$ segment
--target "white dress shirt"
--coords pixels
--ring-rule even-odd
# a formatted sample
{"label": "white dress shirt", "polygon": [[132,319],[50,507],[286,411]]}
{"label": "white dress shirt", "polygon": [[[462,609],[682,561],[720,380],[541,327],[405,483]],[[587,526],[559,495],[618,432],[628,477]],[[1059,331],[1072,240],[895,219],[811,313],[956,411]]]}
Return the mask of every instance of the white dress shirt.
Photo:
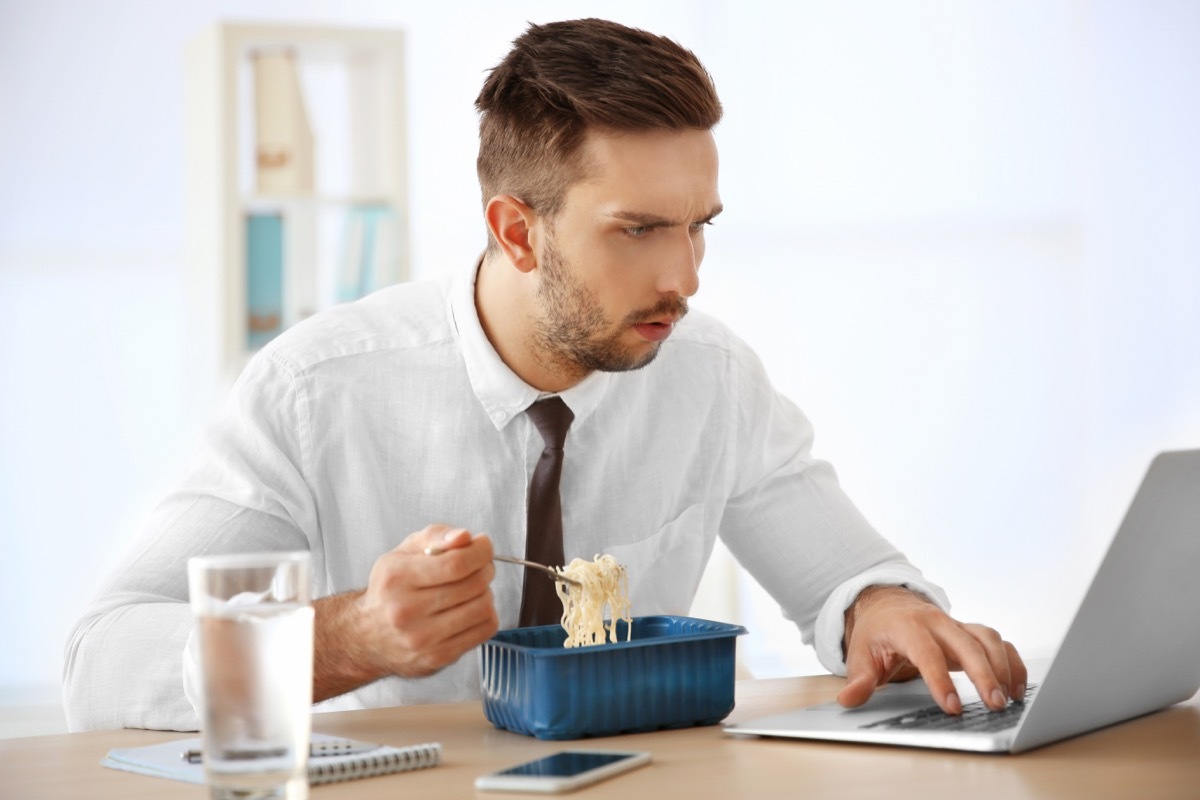
{"label": "white dress shirt", "polygon": [[[365,587],[376,558],[431,522],[442,522],[491,535],[497,554],[524,554],[527,486],[544,444],[524,411],[540,395],[503,364],[482,330],[475,308],[473,270],[459,280],[403,284],[322,313],[280,335],[248,364],[181,486],[158,505],[147,522],[141,549],[123,566],[78,624],[67,647],[63,696],[71,729],[127,727],[195,730],[196,653],[187,598],[186,558],[203,553],[307,549],[313,557],[314,598]],[[840,489],[831,466],[810,456],[812,429],[796,406],[773,390],[757,357],[723,325],[694,310],[677,325],[652,364],[635,372],[595,373],[560,395],[575,415],[566,442],[561,487],[565,558],[611,554],[627,568],[634,615],[686,614],[717,536],[778,602],[831,672],[842,673],[843,613],[862,587],[877,583],[907,585],[946,607],[946,598],[869,525]],[[387,678],[316,706],[328,710],[476,699],[480,696],[478,654],[473,651],[435,675],[421,679]],[[502,628],[517,626],[523,577],[520,568],[498,563],[492,588]]]}

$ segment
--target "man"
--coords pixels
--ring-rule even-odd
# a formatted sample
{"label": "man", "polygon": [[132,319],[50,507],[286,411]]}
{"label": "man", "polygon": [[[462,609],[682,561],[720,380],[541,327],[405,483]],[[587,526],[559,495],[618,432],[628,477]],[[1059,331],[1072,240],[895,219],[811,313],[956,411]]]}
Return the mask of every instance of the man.
{"label": "man", "polygon": [[316,606],[314,700],[332,709],[478,698],[477,647],[499,628],[518,625],[531,594],[519,569],[492,566],[493,553],[524,554],[539,544],[526,501],[545,442],[531,418],[534,401],[556,395],[569,410],[559,489],[564,559],[610,553],[627,566],[635,614],[686,613],[717,534],[781,604],[829,669],[850,676],[839,700],[856,706],[887,680],[922,674],[945,711],[961,710],[947,670],[964,668],[993,709],[1024,693],[1025,668],[1015,650],[988,627],[961,624],[946,615],[944,596],[873,530],[843,494],[829,465],[810,457],[811,427],[797,408],[774,392],[754,354],[725,328],[687,306],[696,291],[706,228],[721,211],[713,130],[723,113],[710,78],[694,55],[668,40],[597,19],[530,27],[487,80],[479,97],[481,141],[478,163],[489,242],[481,262],[455,282],[406,284],[324,313],[280,336],[247,366],[186,481],[153,513],[147,545],[121,571],[81,621],[68,646],[64,693],[71,727],[195,728],[196,654],[186,596],[185,558],[201,552],[306,549],[313,554]]}

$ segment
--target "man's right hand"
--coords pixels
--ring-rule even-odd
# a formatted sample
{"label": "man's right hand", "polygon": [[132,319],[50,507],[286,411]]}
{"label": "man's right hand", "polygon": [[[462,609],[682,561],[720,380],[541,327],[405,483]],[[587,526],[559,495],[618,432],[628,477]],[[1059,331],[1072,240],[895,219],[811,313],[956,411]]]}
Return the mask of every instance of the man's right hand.
{"label": "man's right hand", "polygon": [[[494,574],[492,541],[485,535],[473,536],[465,529],[432,525],[407,537],[399,546],[379,557],[371,571],[366,589],[325,598],[315,602],[314,702],[339,695],[391,674],[411,678],[427,676],[458,660],[462,655],[492,637],[499,625],[490,585]],[[426,547],[440,550],[438,555],[426,555]]]}

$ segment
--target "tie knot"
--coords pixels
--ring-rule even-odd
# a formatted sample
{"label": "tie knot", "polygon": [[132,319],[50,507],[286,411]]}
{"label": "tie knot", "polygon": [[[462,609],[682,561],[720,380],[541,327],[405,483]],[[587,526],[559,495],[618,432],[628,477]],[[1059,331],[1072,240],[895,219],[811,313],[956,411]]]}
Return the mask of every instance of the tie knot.
{"label": "tie knot", "polygon": [[542,437],[547,448],[562,449],[564,444],[566,435],[574,415],[560,397],[554,396],[533,403],[526,411]]}

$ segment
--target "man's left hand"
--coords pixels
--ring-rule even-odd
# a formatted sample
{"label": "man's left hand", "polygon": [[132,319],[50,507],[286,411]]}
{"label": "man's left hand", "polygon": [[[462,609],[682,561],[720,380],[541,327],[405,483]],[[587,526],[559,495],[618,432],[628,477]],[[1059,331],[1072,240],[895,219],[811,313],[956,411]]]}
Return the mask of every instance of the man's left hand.
{"label": "man's left hand", "polygon": [[994,711],[1004,708],[1010,700],[1024,699],[1027,677],[1026,667],[1013,645],[988,626],[958,622],[923,597],[901,586],[872,586],[863,590],[846,613],[845,647],[848,682],[836,698],[841,705],[852,708],[864,704],[877,688],[893,680],[907,680],[921,675],[939,706],[949,714],[961,714],[962,704],[949,673],[953,670],[965,670],[985,704]]}

